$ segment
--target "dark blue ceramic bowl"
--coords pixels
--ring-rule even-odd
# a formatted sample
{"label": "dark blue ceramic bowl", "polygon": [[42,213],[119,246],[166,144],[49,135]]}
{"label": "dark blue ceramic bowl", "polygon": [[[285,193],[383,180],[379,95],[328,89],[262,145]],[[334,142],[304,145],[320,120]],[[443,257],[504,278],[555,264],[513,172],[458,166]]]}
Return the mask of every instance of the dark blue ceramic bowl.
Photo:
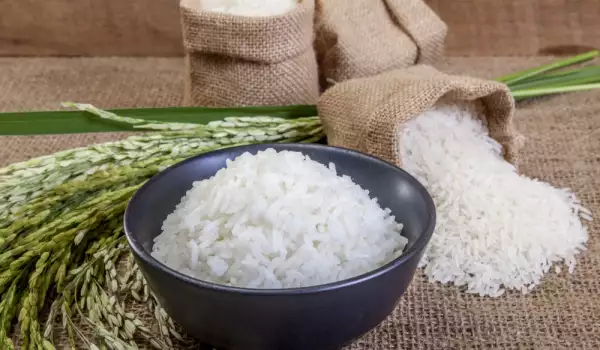
{"label": "dark blue ceramic bowl", "polygon": [[[390,164],[369,156],[345,149],[313,144],[266,144],[230,148],[204,154],[187,160],[168,168],[151,179],[133,196],[125,213],[125,231],[132,251],[149,285],[169,315],[190,334],[204,343],[223,349],[258,350],[307,350],[338,349],[356,339],[382,322],[393,310],[412,279],[419,261],[434,229],[435,223],[435,209],[432,199],[424,187],[406,172]],[[161,233],[162,222],[174,209],[194,181],[208,178],[224,167],[228,158],[233,159],[245,152],[255,153],[268,148],[303,152],[313,160],[326,164],[333,161],[338,172],[347,175],[378,199],[381,206],[389,208],[398,221],[404,224],[403,234],[410,241],[403,255],[384,266],[361,276],[329,284],[303,288],[264,290],[237,288],[214,284],[190,278],[161,264],[150,255],[154,238]]]}

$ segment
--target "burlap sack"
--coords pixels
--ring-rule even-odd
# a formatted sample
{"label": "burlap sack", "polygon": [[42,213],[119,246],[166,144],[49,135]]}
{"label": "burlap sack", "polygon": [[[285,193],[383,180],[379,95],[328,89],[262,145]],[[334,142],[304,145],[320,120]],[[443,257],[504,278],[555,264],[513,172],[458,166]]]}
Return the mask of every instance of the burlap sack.
{"label": "burlap sack", "polygon": [[302,0],[294,10],[284,15],[265,17],[246,17],[198,10],[199,1],[181,0],[181,8],[183,35],[186,52],[186,77],[184,103],[188,105],[220,106],[276,105],[315,104],[319,94],[318,79],[318,70],[313,46],[314,12],[314,0]]}
{"label": "burlap sack", "polygon": [[416,63],[431,64],[441,56],[447,28],[443,21],[421,0],[317,0],[316,37],[315,45],[321,71],[321,83],[324,88],[331,82],[339,82],[353,78],[371,76],[389,70],[411,66]]}
{"label": "burlap sack", "polygon": [[335,85],[321,96],[317,106],[325,128],[330,145],[352,149],[373,155],[400,166],[402,165],[398,147],[402,128],[409,121],[430,109],[441,99],[446,103],[473,101],[480,112],[478,116],[487,125],[491,137],[502,144],[505,158],[516,166],[519,135],[515,130],[513,123],[514,101],[507,87],[501,83],[462,76],[447,75],[428,66],[418,65],[402,70],[395,70],[372,77],[355,79]]}

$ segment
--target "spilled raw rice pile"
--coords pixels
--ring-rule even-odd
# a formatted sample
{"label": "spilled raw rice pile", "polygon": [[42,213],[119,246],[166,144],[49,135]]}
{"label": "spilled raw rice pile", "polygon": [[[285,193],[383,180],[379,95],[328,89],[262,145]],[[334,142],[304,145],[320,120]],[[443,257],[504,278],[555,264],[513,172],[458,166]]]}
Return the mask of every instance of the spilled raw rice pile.
{"label": "spilled raw rice pile", "polygon": [[400,235],[402,225],[396,222],[388,209],[382,209],[375,199],[371,199],[368,192],[357,185],[347,176],[337,176],[334,164],[330,163],[328,167],[314,161],[300,153],[270,149],[254,155],[246,153],[231,161],[212,178],[195,182],[176,208],[164,221],[161,234],[155,240],[152,255],[167,266],[198,279],[226,285],[254,288],[285,288],[317,285],[353,277],[378,268],[401,254],[407,242],[406,238]]}
{"label": "spilled raw rice pile", "polygon": [[568,189],[557,189],[546,183],[517,174],[513,166],[501,158],[501,146],[488,135],[483,123],[474,120],[472,111],[464,107],[442,105],[409,122],[402,131],[400,150],[404,168],[422,182],[433,196],[437,209],[437,227],[421,264],[430,280],[464,286],[468,292],[498,297],[507,289],[516,289],[525,293],[533,289],[553,266],[556,272],[562,271],[559,263],[564,262],[569,272],[574,270],[576,254],[585,249],[588,233],[580,218],[591,220],[591,213],[585,209]]}

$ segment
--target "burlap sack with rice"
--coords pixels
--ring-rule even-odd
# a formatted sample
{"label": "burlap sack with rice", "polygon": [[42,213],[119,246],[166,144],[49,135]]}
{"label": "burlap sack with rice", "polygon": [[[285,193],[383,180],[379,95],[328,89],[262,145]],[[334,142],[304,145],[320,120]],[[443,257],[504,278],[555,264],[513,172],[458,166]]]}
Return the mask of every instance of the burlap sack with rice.
{"label": "burlap sack with rice", "polygon": [[408,67],[418,63],[423,64],[432,64],[442,55],[447,28],[444,22],[421,0],[317,0],[316,35],[315,46],[317,50],[322,87],[326,87],[333,82],[339,82],[354,78],[372,76],[388,70]]}
{"label": "burlap sack with rice", "polygon": [[513,123],[514,101],[508,88],[502,83],[463,76],[446,75],[428,66],[418,65],[406,69],[387,72],[376,76],[351,80],[335,85],[322,95],[317,105],[330,145],[347,148],[370,154],[397,165],[402,165],[399,148],[403,127],[406,123],[430,109],[441,100],[445,103],[465,103],[470,100],[474,105],[477,115],[488,128],[490,136],[502,145],[505,159],[517,166],[517,155],[521,138],[516,131]]}
{"label": "burlap sack with rice", "polygon": [[319,94],[318,79],[318,69],[313,45],[314,13],[315,5],[313,0],[302,0],[294,10],[282,15],[263,17],[249,17],[205,11],[199,8],[200,1],[181,0],[180,6],[181,10],[184,44],[186,52],[186,81],[184,101],[185,105],[208,106],[290,105],[301,104],[315,104]]}

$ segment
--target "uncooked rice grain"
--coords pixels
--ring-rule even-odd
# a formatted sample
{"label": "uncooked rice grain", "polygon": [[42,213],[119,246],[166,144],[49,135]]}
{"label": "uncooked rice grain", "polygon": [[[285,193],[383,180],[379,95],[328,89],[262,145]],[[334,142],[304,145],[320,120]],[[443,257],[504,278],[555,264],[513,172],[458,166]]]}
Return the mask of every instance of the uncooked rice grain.
{"label": "uncooked rice grain", "polygon": [[382,209],[375,199],[369,198],[369,192],[357,185],[347,176],[337,176],[335,164],[323,165],[298,152],[267,150],[253,155],[246,153],[231,161],[212,178],[196,182],[164,222],[161,234],[155,238],[152,256],[173,269],[201,280],[231,286],[253,288],[286,288],[318,285],[350,278],[377,268],[400,256],[408,240],[401,235],[402,225],[396,222],[389,209]]}
{"label": "uncooked rice grain", "polygon": [[200,7],[208,11],[217,12],[235,15],[256,17],[280,15],[290,12],[295,8],[298,2],[297,0],[200,0]]}
{"label": "uncooked rice grain", "polygon": [[[401,131],[402,135],[399,146],[404,168],[423,183],[434,199],[437,209],[437,226],[421,263],[429,280],[466,287],[467,292],[490,296],[500,296],[507,288],[527,293],[537,286],[553,264],[564,262],[572,274],[576,261],[575,256],[584,249],[588,238],[587,228],[579,218],[591,220],[591,214],[568,189],[557,189],[546,183],[518,174],[513,166],[502,158],[500,145],[490,137],[484,124],[477,119],[472,105],[439,105],[406,124]],[[561,267],[555,264],[555,272],[560,273]]]}

